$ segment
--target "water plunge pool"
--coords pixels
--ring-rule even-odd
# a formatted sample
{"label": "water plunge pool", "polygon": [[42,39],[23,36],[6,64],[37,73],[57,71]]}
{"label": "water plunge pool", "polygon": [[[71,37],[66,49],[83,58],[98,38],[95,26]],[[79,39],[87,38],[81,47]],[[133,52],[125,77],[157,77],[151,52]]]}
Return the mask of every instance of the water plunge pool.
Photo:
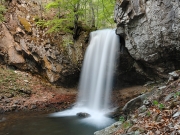
{"label": "water plunge pool", "polygon": [[[77,116],[55,117],[51,117],[47,114],[40,112],[19,112],[17,113],[13,112],[15,113],[6,114],[0,117],[6,120],[0,122],[0,135],[93,135],[95,131],[99,130],[109,125],[106,125],[102,126],[103,125],[96,126],[86,123],[82,122],[81,120],[87,118],[80,118]],[[108,124],[110,125],[111,123]]]}

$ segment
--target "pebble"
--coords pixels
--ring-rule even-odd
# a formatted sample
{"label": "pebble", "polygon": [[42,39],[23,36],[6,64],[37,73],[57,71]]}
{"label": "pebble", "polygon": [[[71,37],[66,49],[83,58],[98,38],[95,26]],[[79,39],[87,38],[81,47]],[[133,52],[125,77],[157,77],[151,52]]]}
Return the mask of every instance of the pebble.
{"label": "pebble", "polygon": [[30,82],[28,80],[24,80],[25,84],[26,83]]}
{"label": "pebble", "polygon": [[7,103],[10,103],[10,99],[7,98],[3,100]]}
{"label": "pebble", "polygon": [[158,90],[162,90],[166,88],[166,86],[161,86],[163,87],[159,87]]}
{"label": "pebble", "polygon": [[165,97],[164,101],[166,102],[170,100],[174,97],[174,93],[171,93]]}
{"label": "pebble", "polygon": [[179,74],[175,71],[172,72],[168,74],[174,78],[172,79],[178,79],[179,78]]}
{"label": "pebble", "polygon": [[142,106],[138,109],[138,113],[142,113],[146,111],[147,109],[148,108],[144,105]]}
{"label": "pebble", "polygon": [[36,109],[38,107],[35,105],[31,105],[30,109]]}
{"label": "pebble", "polygon": [[144,105],[148,106],[151,105],[151,101],[147,100],[144,100],[143,102],[143,106]]}
{"label": "pebble", "polygon": [[173,118],[179,117],[180,115],[180,111],[176,112],[173,116]]}
{"label": "pebble", "polygon": [[18,106],[14,104],[13,106],[12,104],[12,110],[15,110],[17,107]]}
{"label": "pebble", "polygon": [[10,93],[9,93],[5,95],[9,98],[15,97],[14,96],[14,94]]}
{"label": "pebble", "polygon": [[16,100],[15,99],[14,104],[19,104],[19,102],[20,101]]}

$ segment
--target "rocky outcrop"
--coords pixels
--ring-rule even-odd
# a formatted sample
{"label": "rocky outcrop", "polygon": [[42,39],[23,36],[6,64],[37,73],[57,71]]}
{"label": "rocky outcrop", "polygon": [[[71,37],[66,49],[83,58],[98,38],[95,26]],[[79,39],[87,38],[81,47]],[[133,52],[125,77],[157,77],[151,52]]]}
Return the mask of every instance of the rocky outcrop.
{"label": "rocky outcrop", "polygon": [[54,34],[48,34],[46,28],[41,28],[36,25],[36,21],[41,18],[47,19],[48,17],[52,17],[54,13],[48,14],[44,14],[41,3],[38,3],[38,1],[30,0],[13,0],[8,3],[8,7],[4,22],[0,26],[0,58],[1,62],[5,63],[19,69],[29,71],[32,73],[41,75],[48,79],[51,83],[62,84],[66,86],[70,86],[78,81],[79,73],[82,62],[84,52],[87,43],[86,39],[87,39],[89,33],[81,29],[78,40],[73,40],[73,35],[61,32]]}
{"label": "rocky outcrop", "polygon": [[115,21],[117,24],[117,28],[116,32],[121,36],[121,38],[125,40],[125,46],[128,50],[129,53],[136,62],[135,66],[140,70],[147,76],[152,79],[156,79],[156,76],[159,76],[161,78],[166,78],[169,72],[180,68],[180,42],[179,38],[180,30],[180,2],[177,0],[172,1],[166,0],[117,0],[115,8]]}
{"label": "rocky outcrop", "polygon": [[[130,101],[124,106],[123,111],[128,111],[124,113],[127,115],[122,114],[119,120],[119,121],[106,128],[101,130],[94,133],[94,135],[131,135],[158,134],[179,134],[180,132],[179,128],[176,126],[179,124],[177,124],[180,118],[179,106],[180,100],[179,102],[180,94],[180,79],[176,78],[175,80],[166,85],[162,84],[158,86],[154,86],[151,91],[145,94],[135,98]],[[180,74],[179,70],[174,72],[169,74],[171,75],[174,74],[175,76]]]}

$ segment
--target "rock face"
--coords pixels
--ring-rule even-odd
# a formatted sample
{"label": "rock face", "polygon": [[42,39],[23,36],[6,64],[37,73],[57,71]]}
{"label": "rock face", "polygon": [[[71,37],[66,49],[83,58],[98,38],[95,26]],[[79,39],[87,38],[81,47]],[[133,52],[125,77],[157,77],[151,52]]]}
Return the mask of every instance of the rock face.
{"label": "rock face", "polygon": [[156,75],[162,78],[166,78],[169,72],[180,68],[180,2],[177,0],[169,1],[171,0],[117,0],[115,8],[115,21],[117,24],[117,28],[116,32],[125,40],[125,46],[128,50],[129,53],[136,62],[136,66],[145,74],[149,76],[150,78],[155,79],[154,75]]}
{"label": "rock face", "polygon": [[6,64],[13,66],[19,69],[29,71],[32,73],[41,75],[48,79],[51,83],[62,84],[68,86],[78,81],[79,73],[82,62],[83,57],[85,48],[87,44],[86,41],[89,33],[81,29],[79,39],[76,41],[73,40],[73,35],[61,32],[54,34],[50,34],[46,33],[48,29],[43,29],[36,25],[36,21],[41,18],[46,19],[53,16],[53,12],[45,15],[42,9],[41,4],[34,0],[13,0],[8,3],[8,9],[5,18],[5,22],[0,25],[0,62]]}

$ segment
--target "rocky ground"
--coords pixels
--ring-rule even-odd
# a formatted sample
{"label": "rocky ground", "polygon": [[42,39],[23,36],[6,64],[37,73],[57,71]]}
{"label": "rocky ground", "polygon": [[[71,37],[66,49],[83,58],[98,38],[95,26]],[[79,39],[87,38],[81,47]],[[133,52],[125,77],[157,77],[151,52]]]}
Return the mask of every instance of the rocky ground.
{"label": "rocky ground", "polygon": [[156,85],[149,87],[149,92],[148,92],[137,97],[131,100],[123,107],[121,116],[119,117],[119,121],[115,123],[109,127],[100,131],[96,132],[95,135],[150,135],[179,135],[180,133],[180,79],[178,79],[180,71],[177,71],[170,74],[174,77],[170,77],[169,81],[167,83],[163,83],[158,85]]}
{"label": "rocky ground", "polygon": [[32,75],[26,72],[19,71],[8,69],[6,69],[5,65],[3,68],[3,65],[0,69],[0,113],[2,113],[14,111],[44,111],[42,110],[49,111],[55,111],[64,109],[75,103],[76,93],[75,89],[69,89],[53,86],[38,76]]}

